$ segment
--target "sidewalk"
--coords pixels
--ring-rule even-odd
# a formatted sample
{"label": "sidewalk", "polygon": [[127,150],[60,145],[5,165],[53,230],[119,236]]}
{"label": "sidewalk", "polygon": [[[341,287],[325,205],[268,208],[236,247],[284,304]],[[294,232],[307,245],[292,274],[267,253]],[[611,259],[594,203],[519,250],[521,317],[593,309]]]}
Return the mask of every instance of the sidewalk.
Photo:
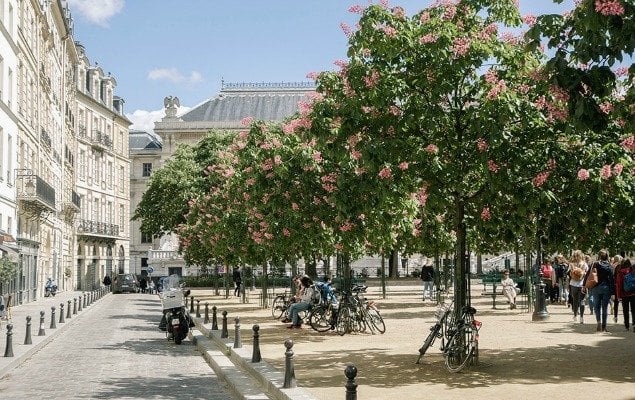
{"label": "sidewalk", "polygon": [[[18,366],[31,355],[43,347],[57,335],[64,331],[86,312],[90,312],[91,304],[84,308],[82,300],[81,312],[77,302],[77,313],[73,315],[73,309],[75,305],[74,299],[78,299],[91,292],[71,291],[57,292],[56,297],[44,297],[35,301],[12,307],[11,312],[12,316],[11,320],[0,319],[0,379],[9,371]],[[12,343],[13,357],[4,357],[7,346],[7,325],[12,323]],[[32,344],[25,344],[27,329],[27,316],[31,316],[31,338]],[[40,311],[44,311],[44,336],[38,336],[40,325]],[[51,307],[55,307],[55,328],[51,329]],[[64,323],[60,323],[60,303],[64,303]],[[68,300],[71,300],[71,318],[67,319]]]}
{"label": "sidewalk", "polygon": [[[497,297],[497,309],[492,309],[492,296],[481,296],[482,284],[472,286],[473,306],[478,309],[477,318],[484,323],[480,333],[480,365],[467,367],[461,373],[453,374],[446,371],[437,341],[419,363],[415,365],[420,347],[434,319],[435,304],[422,302],[419,285],[389,286],[387,299],[381,299],[379,288],[370,286],[367,298],[376,299],[388,330],[382,336],[365,333],[340,336],[333,332],[319,334],[308,327],[298,330],[287,330],[286,325],[272,318],[270,309],[259,308],[258,293],[251,293],[251,303],[243,304],[235,297],[214,296],[213,290],[192,290],[192,295],[199,300],[201,316],[197,321],[202,337],[211,337],[235,364],[242,359],[262,381],[267,381],[280,388],[285,369],[285,339],[292,339],[294,372],[301,395],[283,394],[277,398],[344,399],[346,394],[344,369],[351,363],[356,366],[358,373],[356,378],[358,398],[366,400],[398,398],[403,400],[427,398],[462,399],[514,399],[529,395],[561,399],[600,398],[604,400],[634,400],[635,386],[632,368],[635,357],[635,333],[625,331],[620,314],[618,325],[609,318],[609,333],[595,333],[595,316],[586,315],[586,324],[573,323],[571,310],[564,305],[549,305],[550,318],[542,322],[532,322],[532,314],[522,309],[509,310],[501,297]],[[221,340],[217,330],[210,336],[211,323],[203,324],[205,302],[211,307],[218,307],[218,327],[222,330],[222,311],[228,311],[228,338]],[[258,324],[260,349],[265,367],[250,363],[254,324]],[[239,317],[242,348],[233,350],[235,317]]]}

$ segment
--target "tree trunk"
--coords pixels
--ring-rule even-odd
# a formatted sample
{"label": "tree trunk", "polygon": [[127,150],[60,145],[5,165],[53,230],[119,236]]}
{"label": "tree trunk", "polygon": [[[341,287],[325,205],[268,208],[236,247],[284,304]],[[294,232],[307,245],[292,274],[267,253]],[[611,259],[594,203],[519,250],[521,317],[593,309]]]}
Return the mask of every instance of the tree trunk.
{"label": "tree trunk", "polygon": [[455,313],[460,316],[460,312],[463,307],[468,304],[467,287],[467,273],[466,246],[467,241],[466,226],[464,219],[465,207],[463,200],[458,200],[456,204],[455,226],[457,241],[457,246],[455,258],[454,294],[455,306]]}
{"label": "tree trunk", "polygon": [[317,269],[316,264],[317,266],[317,260],[315,255],[312,255],[309,261],[306,265],[305,272],[312,280],[316,280],[317,278]]}
{"label": "tree trunk", "polygon": [[263,270],[262,291],[262,300],[261,307],[264,308],[268,308],[268,300],[267,296],[268,288],[268,264],[266,261],[263,265]]}

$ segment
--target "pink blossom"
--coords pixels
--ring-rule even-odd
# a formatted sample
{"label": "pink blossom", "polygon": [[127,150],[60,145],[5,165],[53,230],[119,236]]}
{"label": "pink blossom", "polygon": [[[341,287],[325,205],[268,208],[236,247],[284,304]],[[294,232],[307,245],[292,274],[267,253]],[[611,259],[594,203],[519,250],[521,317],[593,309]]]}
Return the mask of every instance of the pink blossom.
{"label": "pink blossom", "polygon": [[353,13],[361,14],[364,10],[366,8],[360,5],[353,5],[348,8],[348,12]]}
{"label": "pink blossom", "polygon": [[489,36],[497,33],[498,27],[495,23],[492,23],[485,27],[484,32],[485,34]]}
{"label": "pink blossom", "polygon": [[318,78],[319,74],[319,72],[309,72],[308,74],[307,72],[306,78],[312,80],[316,80]]}
{"label": "pink blossom", "polygon": [[272,146],[270,143],[262,142],[259,147],[265,150],[269,150],[273,147]]}
{"label": "pink blossom", "polygon": [[620,143],[623,148],[632,152],[635,152],[635,136],[631,135],[627,137]]}
{"label": "pink blossom", "polygon": [[530,27],[536,24],[537,19],[534,15],[530,14],[523,16],[523,22]]}
{"label": "pink blossom", "polygon": [[487,150],[488,149],[488,145],[487,141],[483,138],[479,138],[477,141],[477,148],[479,152],[483,152]]}
{"label": "pink blossom", "polygon": [[621,174],[623,170],[623,165],[619,163],[618,163],[613,166],[613,174],[616,176],[622,175]]}
{"label": "pink blossom", "polygon": [[419,43],[422,44],[426,44],[436,42],[437,38],[438,39],[437,35],[430,33],[431,34],[427,34],[419,38]]}
{"label": "pink blossom", "polygon": [[446,9],[443,15],[443,19],[447,20],[451,20],[455,17],[456,13],[456,6],[452,5],[449,5]]}
{"label": "pink blossom", "polygon": [[607,179],[611,177],[611,174],[612,170],[611,165],[609,165],[607,164],[602,167],[600,171],[600,175],[603,179]]}
{"label": "pink blossom", "polygon": [[397,31],[394,27],[386,26],[382,26],[381,28],[385,34],[389,37],[393,38],[397,36]]}
{"label": "pink blossom", "polygon": [[395,116],[399,116],[401,115],[401,111],[398,106],[392,105],[389,108],[390,115],[391,114]]}
{"label": "pink blossom", "polygon": [[423,25],[424,24],[430,19],[430,15],[429,12],[425,11],[420,16],[420,21]]}
{"label": "pink blossom", "polygon": [[543,185],[549,177],[550,173],[549,171],[543,171],[538,174],[532,179],[532,182],[535,187],[539,187]]}
{"label": "pink blossom", "polygon": [[282,232],[285,237],[289,237],[290,236],[290,232],[288,228],[283,228]]}
{"label": "pink blossom", "polygon": [[320,163],[323,161],[321,154],[321,152],[317,152],[317,151],[313,153],[312,157],[315,162]]}
{"label": "pink blossom", "polygon": [[294,202],[293,201],[291,205],[293,210],[299,210],[299,207],[297,203]]}
{"label": "pink blossom", "polygon": [[491,215],[489,207],[484,207],[481,212],[481,214],[480,216],[482,220],[487,221],[491,219]]}
{"label": "pink blossom", "polygon": [[392,9],[392,11],[394,16],[401,19],[405,17],[405,10],[401,7],[397,6]]}
{"label": "pink blossom", "polygon": [[608,114],[614,109],[614,106],[609,102],[603,102],[605,103],[601,103],[599,106],[600,109],[603,113]]}
{"label": "pink blossom", "polygon": [[247,116],[249,117],[245,117],[239,122],[244,126],[249,126],[253,121],[254,120],[253,117],[251,117]]}
{"label": "pink blossom", "polygon": [[616,76],[620,77],[625,76],[628,74],[628,68],[623,66],[622,67],[618,67],[615,72]]}
{"label": "pink blossom", "polygon": [[244,192],[243,195],[244,200],[246,201],[250,200],[251,196],[248,193]]}
{"label": "pink blossom", "polygon": [[368,89],[375,87],[378,82],[379,82],[380,76],[379,72],[375,70],[373,70],[369,76],[365,76],[363,79],[366,86]]}
{"label": "pink blossom", "polygon": [[491,172],[495,173],[498,171],[499,167],[493,160],[488,160],[487,165],[488,163],[488,168]]}
{"label": "pink blossom", "polygon": [[342,22],[341,24],[340,22],[340,26],[345,35],[350,38],[352,34],[352,31],[350,27],[347,23]]}
{"label": "pink blossom", "polygon": [[619,16],[624,14],[624,7],[619,0],[595,0],[595,10],[599,13],[606,16],[610,16],[612,15]]}
{"label": "pink blossom", "polygon": [[249,134],[249,131],[243,130],[245,131],[240,131],[239,136],[240,139],[243,140],[247,139]]}
{"label": "pink blossom", "polygon": [[409,163],[407,162],[402,162],[399,164],[399,168],[402,170],[407,170],[409,167]]}
{"label": "pink blossom", "polygon": [[431,154],[436,154],[438,152],[438,148],[437,146],[433,144],[429,144],[426,148],[426,152],[430,153]]}
{"label": "pink blossom", "polygon": [[392,173],[390,167],[384,167],[378,174],[379,177],[383,179],[391,179],[392,177]]}
{"label": "pink blossom", "polygon": [[497,83],[499,79],[498,78],[496,70],[490,69],[484,74],[485,81],[490,84],[492,85]]}
{"label": "pink blossom", "polygon": [[361,158],[362,154],[360,151],[356,150],[352,150],[351,153],[351,157],[355,160],[359,160]]}
{"label": "pink blossom", "polygon": [[247,186],[251,186],[255,184],[255,182],[256,182],[254,178],[250,178],[246,180],[246,184]]}
{"label": "pink blossom", "polygon": [[471,40],[467,37],[459,37],[454,40],[451,49],[454,54],[455,57],[461,56],[465,55],[468,51],[470,47],[471,43]]}
{"label": "pink blossom", "polygon": [[428,196],[427,192],[427,188],[423,187],[425,188],[420,189],[419,192],[416,193],[415,197],[417,201],[420,206],[425,206]]}
{"label": "pink blossom", "polygon": [[557,161],[555,159],[551,158],[548,161],[548,168],[549,170],[553,170],[555,169],[557,165]]}
{"label": "pink blossom", "polygon": [[330,193],[334,192],[336,188],[334,185],[330,184],[322,184],[323,189]]}
{"label": "pink blossom", "polygon": [[349,221],[347,221],[339,227],[340,231],[345,232],[352,230],[354,226],[354,224]]}
{"label": "pink blossom", "polygon": [[491,88],[486,97],[491,100],[496,98],[498,97],[500,93],[504,92],[506,89],[506,83],[504,80],[500,80]]}

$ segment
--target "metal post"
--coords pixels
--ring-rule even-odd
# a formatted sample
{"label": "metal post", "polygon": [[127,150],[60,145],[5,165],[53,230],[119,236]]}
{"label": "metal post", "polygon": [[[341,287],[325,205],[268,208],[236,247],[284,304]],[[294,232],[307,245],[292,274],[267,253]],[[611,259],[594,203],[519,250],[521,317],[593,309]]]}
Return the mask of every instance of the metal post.
{"label": "metal post", "polygon": [[541,321],[545,320],[549,318],[549,314],[546,308],[546,285],[543,281],[543,272],[539,270],[538,279],[535,285],[536,296],[535,303],[535,307],[534,311],[532,315],[532,321]]}
{"label": "metal post", "polygon": [[73,300],[73,315],[76,315],[77,313],[77,300],[75,297]]}
{"label": "metal post", "polygon": [[348,364],[345,370],[345,376],[347,377],[347,381],[345,386],[346,388],[346,400],[357,400],[357,384],[355,380],[357,373],[357,369],[353,364]]}
{"label": "metal post", "polygon": [[493,282],[493,292],[492,296],[493,300],[492,309],[496,309],[496,302],[497,290],[496,292],[497,287],[496,282]]}
{"label": "metal post", "polygon": [[194,296],[191,296],[190,299],[190,313],[194,314]]}
{"label": "metal post", "polygon": [[68,300],[67,308],[67,312],[66,319],[70,319],[72,318],[71,301],[72,300]]}
{"label": "metal post", "polygon": [[82,310],[82,299],[81,295],[79,296],[78,297],[78,312],[81,312]]}
{"label": "metal post", "polygon": [[196,317],[199,318],[201,317],[200,310],[200,299],[197,299],[196,302],[197,302],[196,305]]}
{"label": "metal post", "polygon": [[60,314],[59,323],[65,323],[64,316],[64,302],[60,303]]}
{"label": "metal post", "polygon": [[222,323],[221,338],[228,338],[227,316],[227,312],[225,309],[222,313]]}
{"label": "metal post", "polygon": [[56,329],[56,310],[55,306],[52,306],[51,309],[51,318],[50,329]]}
{"label": "metal post", "polygon": [[44,327],[45,319],[45,311],[40,311],[40,324],[38,334],[38,336],[45,336],[45,331]]}
{"label": "metal post", "polygon": [[259,325],[255,324],[252,328],[253,332],[253,349],[251,362],[253,363],[257,363],[261,361],[262,359],[260,350],[259,345]]}
{"label": "metal post", "polygon": [[284,343],[286,348],[285,355],[285,372],[283,388],[293,388],[297,386],[295,379],[295,375],[293,361],[293,351],[291,350],[294,344],[293,340],[287,338]]}
{"label": "metal post", "polygon": [[84,291],[83,294],[83,305],[85,309],[87,306],[87,295]]}
{"label": "metal post", "polygon": [[212,316],[212,330],[218,330],[217,319],[217,308],[218,307],[214,306],[212,308],[213,311]]}
{"label": "metal post", "polygon": [[5,350],[4,357],[14,357],[13,349],[12,344],[12,338],[13,334],[12,329],[13,331],[13,324],[8,324],[7,326],[6,341],[6,345]]}
{"label": "metal post", "polygon": [[241,336],[240,331],[240,321],[239,317],[235,317],[235,323],[234,330],[235,328],[234,348],[242,348]]}
{"label": "metal post", "polygon": [[205,311],[204,324],[208,324],[210,322],[209,315],[209,304],[207,301],[205,304]]}
{"label": "metal post", "polygon": [[27,316],[26,319],[26,333],[24,343],[25,345],[29,345],[32,344],[31,331],[31,316]]}

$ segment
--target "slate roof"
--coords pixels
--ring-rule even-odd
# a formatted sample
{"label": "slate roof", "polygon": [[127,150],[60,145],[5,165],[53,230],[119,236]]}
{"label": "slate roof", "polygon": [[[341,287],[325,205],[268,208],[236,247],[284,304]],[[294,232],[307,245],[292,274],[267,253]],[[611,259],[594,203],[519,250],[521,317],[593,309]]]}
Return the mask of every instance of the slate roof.
{"label": "slate roof", "polygon": [[280,121],[298,111],[298,102],[307,101],[309,94],[315,91],[315,87],[312,83],[303,82],[299,83],[257,83],[223,84],[221,91],[218,95],[199,105],[180,117],[185,122],[231,122],[240,121],[246,117],[251,117],[257,120],[274,121]]}
{"label": "slate roof", "polygon": [[144,131],[134,130],[129,130],[129,150],[158,150],[162,148],[162,143],[160,137],[156,134]]}

